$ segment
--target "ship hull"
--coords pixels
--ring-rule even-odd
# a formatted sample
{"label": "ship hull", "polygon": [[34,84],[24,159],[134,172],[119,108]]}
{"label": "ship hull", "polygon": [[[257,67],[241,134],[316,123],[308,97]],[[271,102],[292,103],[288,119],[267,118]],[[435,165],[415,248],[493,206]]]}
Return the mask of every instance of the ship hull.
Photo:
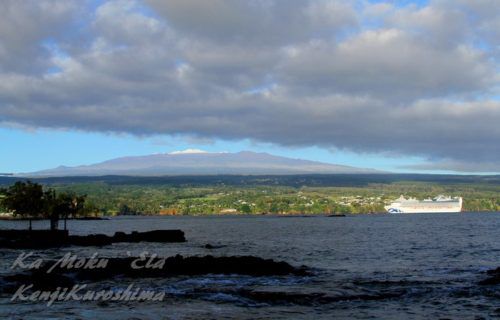
{"label": "ship hull", "polygon": [[457,213],[461,212],[461,208],[460,207],[454,208],[456,207],[442,208],[411,208],[391,207],[386,207],[387,212],[393,214],[417,213]]}
{"label": "ship hull", "polygon": [[391,203],[391,204],[385,207],[388,213],[394,214],[415,213],[457,213],[462,211],[462,198],[456,198],[456,200],[446,201],[407,201],[405,200]]}

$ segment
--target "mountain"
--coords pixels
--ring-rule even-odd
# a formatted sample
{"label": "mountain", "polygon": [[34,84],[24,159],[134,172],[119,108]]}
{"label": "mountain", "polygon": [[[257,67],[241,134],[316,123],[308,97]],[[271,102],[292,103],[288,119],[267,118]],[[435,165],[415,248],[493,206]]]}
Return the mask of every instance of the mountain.
{"label": "mountain", "polygon": [[376,170],[324,163],[320,162],[275,156],[267,153],[260,153],[245,151],[234,153],[223,152],[219,153],[211,153],[193,149],[169,153],[140,156],[122,157],[95,164],[72,167],[62,166],[52,169],[29,173],[20,174],[20,176],[28,176],[32,177],[41,176],[91,176],[114,175],[143,176],[178,175],[204,175],[227,174],[250,175],[314,174],[359,173],[377,173]]}

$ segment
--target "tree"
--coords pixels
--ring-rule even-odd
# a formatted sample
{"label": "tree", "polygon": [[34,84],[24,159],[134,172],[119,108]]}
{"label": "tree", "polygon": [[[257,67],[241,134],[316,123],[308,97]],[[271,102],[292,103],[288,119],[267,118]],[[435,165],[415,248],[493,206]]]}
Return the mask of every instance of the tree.
{"label": "tree", "polygon": [[1,200],[4,207],[8,210],[13,211],[13,215],[19,215],[29,219],[29,230],[32,230],[32,219],[42,215],[44,207],[44,194],[42,186],[36,183],[29,181],[25,182],[19,181],[15,183],[15,184],[8,188],[3,190],[4,197]]}
{"label": "tree", "polygon": [[83,212],[86,196],[78,195],[71,193],[64,193],[56,194],[55,190],[51,189],[44,191],[41,185],[29,181],[25,182],[15,182],[14,185],[6,189],[0,190],[3,196],[0,200],[1,204],[8,210],[13,211],[14,215],[19,215],[29,219],[29,229],[32,229],[31,219],[37,217],[43,217],[50,220],[50,230],[57,230],[60,218],[64,217],[64,227],[66,231],[66,219],[70,216],[75,216]]}
{"label": "tree", "polygon": [[64,230],[68,229],[67,228],[67,220],[68,216],[74,217],[79,214],[83,212],[86,195],[77,195],[73,193],[60,193],[57,197],[55,191],[51,189],[47,193],[47,200],[48,216],[51,222],[51,230],[57,230],[59,220],[62,216],[64,219]]}
{"label": "tree", "polygon": [[247,214],[252,213],[252,211],[251,207],[247,204],[243,204],[240,208],[240,212]]}
{"label": "tree", "polygon": [[44,216],[50,220],[50,229],[53,230],[57,230],[58,228],[59,217],[58,206],[55,190],[51,189],[48,189],[50,190],[44,192]]}
{"label": "tree", "polygon": [[121,204],[118,211],[118,215],[133,215],[137,214],[137,212],[129,207],[127,204]]}

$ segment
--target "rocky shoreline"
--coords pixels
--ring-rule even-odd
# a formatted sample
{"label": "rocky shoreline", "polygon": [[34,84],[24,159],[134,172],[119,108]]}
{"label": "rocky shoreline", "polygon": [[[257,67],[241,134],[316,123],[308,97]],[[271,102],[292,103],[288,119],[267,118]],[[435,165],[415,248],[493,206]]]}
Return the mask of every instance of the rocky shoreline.
{"label": "rocky shoreline", "polygon": [[[31,221],[45,221],[48,219],[44,218],[26,218],[9,215],[0,215],[0,221]],[[78,217],[68,218],[66,220],[70,221],[71,220],[84,221],[105,220],[110,220],[110,218],[106,217],[99,217],[86,216],[82,217]]]}
{"label": "rocky shoreline", "polygon": [[114,243],[127,242],[133,243],[142,242],[158,242],[162,243],[177,242],[186,242],[184,232],[180,230],[156,230],[144,232],[140,232],[134,231],[129,234],[122,232],[116,232],[113,236],[109,236],[102,234],[94,234],[82,236],[76,235],[69,235],[69,231],[63,230],[16,230],[10,229],[8,230],[0,230],[0,248],[19,249],[40,249],[71,246],[103,246],[110,245]]}
{"label": "rocky shoreline", "polygon": [[[200,257],[196,256],[190,257],[184,257],[180,255],[166,258],[152,257],[145,259],[138,257],[116,258],[100,258],[101,263],[105,260],[105,267],[74,267],[79,261],[69,259],[63,260],[46,261],[37,268],[26,270],[16,274],[5,276],[1,279],[3,292],[10,292],[24,284],[33,284],[32,290],[53,290],[58,287],[69,287],[82,282],[94,282],[118,278],[129,278],[133,279],[146,278],[165,278],[183,275],[190,276],[212,274],[228,274],[255,276],[282,276],[289,275],[304,276],[310,274],[306,267],[295,267],[283,261],[276,261],[253,256],[230,256],[216,257],[208,255]],[[59,261],[66,261],[64,264]]]}

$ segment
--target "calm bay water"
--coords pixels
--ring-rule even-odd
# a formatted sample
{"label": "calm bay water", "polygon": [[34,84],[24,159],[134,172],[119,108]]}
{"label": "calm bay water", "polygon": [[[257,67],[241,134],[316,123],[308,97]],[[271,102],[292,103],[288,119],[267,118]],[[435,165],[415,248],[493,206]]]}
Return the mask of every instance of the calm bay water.
{"label": "calm bay water", "polygon": [[[212,275],[138,280],[119,279],[93,284],[97,288],[123,288],[132,283],[139,287],[168,293],[163,302],[122,303],[58,302],[49,307],[42,303],[13,303],[7,295],[0,297],[0,318],[29,319],[63,318],[70,319],[186,319],[228,318],[248,319],[263,318],[330,319],[334,317],[342,319],[435,319],[439,318],[468,319],[500,317],[500,286],[480,286],[476,283],[485,277],[484,271],[500,266],[500,213],[463,213],[456,214],[364,215],[335,218],[321,217],[231,216],[213,217],[124,217],[101,221],[68,221],[71,234],[103,233],[112,235],[115,231],[144,231],[158,229],[180,229],[184,231],[188,242],[169,244],[150,243],[118,244],[102,248],[76,247],[38,251],[37,255],[44,258],[54,258],[68,252],[88,257],[97,251],[101,257],[126,257],[127,251],[136,256],[145,250],[162,256],[183,255],[251,255],[285,261],[296,266],[305,265],[313,270],[312,276],[260,277]],[[10,266],[19,252],[14,250],[2,250],[0,268],[2,274],[12,273]],[[242,290],[281,294],[281,299],[255,299],[241,294]],[[24,228],[28,223],[1,221],[0,228]],[[47,227],[49,222],[36,222],[34,226]],[[215,245],[218,249],[204,249],[205,244]],[[333,298],[325,301],[324,296]]]}

